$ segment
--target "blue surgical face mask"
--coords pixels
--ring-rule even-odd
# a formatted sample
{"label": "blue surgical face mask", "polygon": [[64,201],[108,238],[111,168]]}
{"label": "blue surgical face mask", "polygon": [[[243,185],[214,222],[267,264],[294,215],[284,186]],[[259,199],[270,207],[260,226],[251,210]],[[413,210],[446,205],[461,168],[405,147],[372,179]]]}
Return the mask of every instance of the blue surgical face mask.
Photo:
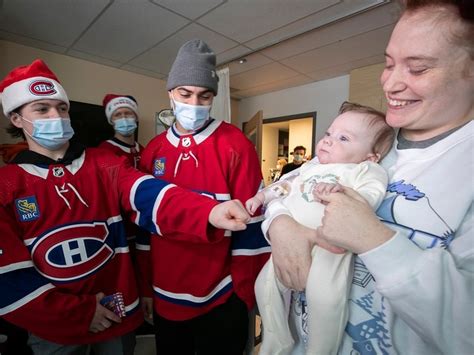
{"label": "blue surgical face mask", "polygon": [[185,130],[191,131],[195,131],[202,127],[209,119],[211,106],[209,105],[193,105],[182,103],[172,99],[173,110],[175,115],[176,119]]}
{"label": "blue surgical face mask", "polygon": [[33,131],[30,135],[25,129],[24,132],[32,138],[39,145],[49,150],[54,150],[58,149],[71,139],[74,135],[74,131],[71,125],[71,122],[69,118],[62,118],[60,117],[56,118],[38,119],[31,121],[21,116],[23,120],[32,123],[33,127]]}
{"label": "blue surgical face mask", "polygon": [[123,117],[125,118],[120,118],[113,121],[114,129],[115,131],[124,136],[127,137],[132,136],[135,131],[137,127],[137,123],[135,118],[133,117]]}
{"label": "blue surgical face mask", "polygon": [[302,162],[303,160],[303,155],[298,154],[294,154],[293,156],[293,160],[297,162]]}

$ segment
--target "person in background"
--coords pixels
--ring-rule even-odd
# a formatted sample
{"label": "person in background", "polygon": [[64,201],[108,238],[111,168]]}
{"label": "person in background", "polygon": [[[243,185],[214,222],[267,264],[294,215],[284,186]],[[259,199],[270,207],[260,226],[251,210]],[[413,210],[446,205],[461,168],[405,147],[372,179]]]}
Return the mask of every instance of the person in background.
{"label": "person in background", "polygon": [[272,243],[272,256],[278,278],[287,287],[303,290],[311,261],[310,251],[314,244],[338,246],[356,254],[354,275],[349,300],[349,318],[338,350],[339,354],[471,354],[474,347],[472,307],[473,299],[474,259],[473,207],[474,189],[472,182],[474,167],[474,45],[474,2],[451,0],[407,0],[402,15],[396,24],[385,52],[386,61],[381,81],[387,101],[386,123],[399,130],[396,141],[382,164],[390,176],[386,195],[376,215],[359,194],[347,187],[341,193],[317,194],[326,205],[321,227],[315,231],[302,226],[287,216],[279,215],[269,227],[269,237]]}
{"label": "person in background", "polygon": [[[141,274],[152,271],[152,279],[147,280],[143,293],[149,297],[153,296],[157,354],[242,354],[248,338],[248,312],[255,306],[254,283],[257,275],[269,256],[269,248],[260,228],[261,217],[258,211],[244,232],[226,233],[225,238],[217,238],[214,231],[209,230],[208,242],[197,241],[177,226],[174,235],[153,236],[142,245],[137,241],[137,252],[151,250],[151,266],[143,264]],[[146,172],[182,187],[196,191],[220,201],[235,199],[245,201],[257,192],[262,183],[261,171],[255,148],[240,130],[230,124],[210,117],[210,109],[218,88],[215,53],[205,42],[196,39],[186,42],[179,50],[168,77],[167,88],[176,120],[170,128],[153,139],[146,147],[142,154],[141,167]],[[147,297],[148,315],[152,314],[151,299]],[[136,254],[139,265],[146,257]],[[179,208],[179,200],[174,207]]]}
{"label": "person in background", "polygon": [[135,135],[138,125],[138,105],[134,97],[127,95],[107,94],[103,100],[103,104],[108,122],[114,127],[114,137],[99,144],[99,148],[103,148],[111,150],[120,156],[126,156],[132,166],[137,169],[143,147],[135,139]]}
{"label": "person in background", "polygon": [[[10,120],[10,132],[22,131],[30,149],[21,152],[6,166],[0,169],[0,315],[3,319],[29,331],[29,344],[35,354],[88,354],[92,348],[95,354],[133,354],[135,343],[134,329],[143,321],[134,273],[129,254],[120,211],[129,212],[136,223],[155,233],[171,235],[178,229],[198,240],[205,240],[215,228],[243,230],[249,217],[239,201],[219,203],[212,199],[187,191],[138,171],[127,164],[125,159],[101,149],[83,147],[69,141],[74,134],[69,117],[69,101],[66,93],[55,75],[42,60],[37,59],[29,65],[15,68],[0,82],[1,101],[4,115]],[[117,313],[103,306],[110,303],[111,299],[115,301]]]}
{"label": "person in background", "polygon": [[282,176],[300,167],[304,162],[305,155],[306,153],[306,149],[305,147],[300,145],[295,147],[292,154],[293,158],[293,161],[283,166],[281,172],[280,176]]}
{"label": "person in background", "polygon": [[[320,226],[324,211],[324,205],[312,195],[314,191],[340,192],[346,187],[352,188],[363,196],[374,210],[379,206],[384,197],[387,184],[387,173],[378,163],[389,151],[394,139],[394,130],[386,124],[384,114],[370,107],[344,101],[338,115],[327,130],[324,136],[316,145],[316,158],[304,164],[301,168],[286,175],[279,181],[258,192],[256,196],[248,200],[245,205],[250,215],[264,203],[266,207],[266,218],[262,226],[270,224],[273,216],[285,212],[303,225],[315,229]],[[261,355],[290,352],[297,353],[332,354],[336,352],[343,333],[348,314],[347,296],[353,273],[352,263],[353,257],[352,253],[334,254],[316,246],[312,249],[312,263],[305,290],[300,292],[287,289],[276,279],[271,258],[267,263],[258,276],[255,287],[258,305],[263,325],[263,340],[260,350]],[[291,323],[296,317],[289,317],[290,309],[302,315],[303,323]],[[300,329],[305,336],[301,339],[293,336],[293,329]]]}
{"label": "person in background", "polygon": [[[127,95],[107,94],[103,100],[103,104],[108,122],[113,126],[115,134],[112,138],[101,143],[97,148],[106,149],[121,157],[125,157],[129,164],[135,168],[138,168],[138,164],[144,147],[135,140],[135,133],[138,126],[138,105],[134,97]],[[126,233],[132,261],[135,261],[135,244],[137,233],[148,233],[132,222],[128,216],[124,215]]]}

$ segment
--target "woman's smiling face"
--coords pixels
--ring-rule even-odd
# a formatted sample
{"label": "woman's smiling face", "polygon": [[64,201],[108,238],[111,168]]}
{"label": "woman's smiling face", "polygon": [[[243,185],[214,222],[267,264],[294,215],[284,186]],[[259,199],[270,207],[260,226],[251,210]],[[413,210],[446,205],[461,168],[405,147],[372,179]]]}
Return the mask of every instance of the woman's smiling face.
{"label": "woman's smiling face", "polygon": [[448,13],[447,17],[439,18],[439,10],[405,13],[395,27],[386,50],[386,66],[381,77],[381,81],[388,103],[386,122],[393,127],[402,128],[402,132],[405,137],[412,140],[424,140],[445,132],[466,122],[474,116],[474,64],[466,49],[459,46],[451,38],[453,31],[459,28],[460,24],[451,22],[452,14]]}

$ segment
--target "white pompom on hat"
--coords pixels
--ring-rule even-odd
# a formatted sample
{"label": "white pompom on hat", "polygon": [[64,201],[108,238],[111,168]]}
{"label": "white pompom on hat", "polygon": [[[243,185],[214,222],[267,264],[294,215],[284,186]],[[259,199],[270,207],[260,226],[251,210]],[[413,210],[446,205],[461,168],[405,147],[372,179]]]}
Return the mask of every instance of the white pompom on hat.
{"label": "white pompom on hat", "polygon": [[3,112],[7,118],[11,112],[25,104],[38,100],[51,99],[59,100],[65,102],[69,107],[69,101],[66,92],[60,84],[58,79],[55,75],[42,60],[37,59],[29,65],[17,67],[10,72],[0,83],[0,87],[1,103],[3,108]]}
{"label": "white pompom on hat", "polygon": [[105,113],[109,124],[113,124],[111,120],[113,114],[117,109],[125,107],[131,109],[136,115],[138,120],[138,105],[134,97],[129,95],[107,94],[103,100],[103,105],[105,109]]}

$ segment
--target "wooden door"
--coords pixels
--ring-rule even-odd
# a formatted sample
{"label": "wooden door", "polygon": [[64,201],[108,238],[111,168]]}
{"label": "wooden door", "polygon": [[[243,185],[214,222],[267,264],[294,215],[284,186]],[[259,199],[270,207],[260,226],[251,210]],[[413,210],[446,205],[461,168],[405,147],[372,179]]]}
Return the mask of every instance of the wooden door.
{"label": "wooden door", "polygon": [[256,149],[259,160],[261,163],[262,155],[262,133],[263,111],[261,110],[248,120],[249,121],[243,123],[243,131],[246,136],[252,141]]}

